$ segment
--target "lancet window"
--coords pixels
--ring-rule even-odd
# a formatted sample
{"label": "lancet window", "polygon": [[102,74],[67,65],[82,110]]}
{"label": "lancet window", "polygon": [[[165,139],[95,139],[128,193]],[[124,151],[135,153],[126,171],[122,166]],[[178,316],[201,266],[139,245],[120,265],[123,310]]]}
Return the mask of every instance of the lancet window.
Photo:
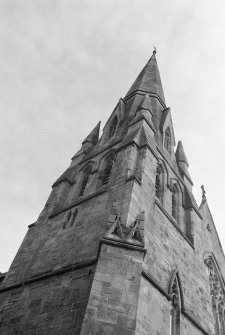
{"label": "lancet window", "polygon": [[109,129],[109,138],[113,137],[115,133],[117,127],[118,121],[118,120],[117,116],[115,116],[112,121]]}
{"label": "lancet window", "polygon": [[171,205],[172,217],[177,221],[175,222],[179,223],[179,193],[177,185],[176,184],[173,186],[172,193],[172,201]]}
{"label": "lancet window", "polygon": [[71,211],[71,209],[67,214],[65,220],[63,223],[63,229],[65,229],[69,227],[72,227],[73,226],[78,212],[77,208],[75,208],[75,209]]}
{"label": "lancet window", "polygon": [[85,192],[87,184],[90,178],[91,172],[91,167],[89,167],[84,173],[81,185],[79,196],[83,196]]}
{"label": "lancet window", "polygon": [[105,168],[103,174],[102,181],[103,185],[107,185],[110,177],[113,165],[115,161],[116,157],[115,153],[112,153],[107,159],[105,164]]}
{"label": "lancet window", "polygon": [[209,271],[209,281],[210,287],[211,301],[214,320],[215,328],[215,334],[218,335],[225,335],[225,298],[224,288],[218,271],[212,256],[209,256],[209,257],[205,259],[205,263],[208,267]]}
{"label": "lancet window", "polygon": [[171,305],[170,324],[170,335],[180,335],[180,325],[181,305],[181,298],[179,285],[177,275],[174,279],[174,280],[171,287]]}
{"label": "lancet window", "polygon": [[163,199],[163,169],[161,165],[162,164],[158,164],[156,172],[155,187],[155,195],[160,201],[161,203]]}
{"label": "lancet window", "polygon": [[164,146],[169,153],[171,152],[171,135],[170,128],[167,128],[165,132],[164,142]]}

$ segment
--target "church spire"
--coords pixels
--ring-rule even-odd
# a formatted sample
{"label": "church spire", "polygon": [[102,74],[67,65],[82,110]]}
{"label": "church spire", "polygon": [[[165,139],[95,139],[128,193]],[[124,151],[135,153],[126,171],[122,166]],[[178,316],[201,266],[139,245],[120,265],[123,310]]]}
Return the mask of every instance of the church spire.
{"label": "church spire", "polygon": [[157,94],[157,95],[163,102],[165,105],[165,99],[164,95],[161,81],[158,67],[156,59],[156,51],[155,48],[151,57],[143,69],[138,76],[126,95],[126,97],[138,91],[149,93]]}
{"label": "church spire", "polygon": [[96,145],[98,141],[99,137],[99,133],[101,121],[98,122],[98,123],[91,132],[85,139],[82,143],[83,144],[87,142],[89,142],[93,144],[94,145]]}
{"label": "church spire", "polygon": [[184,179],[185,176],[188,184],[186,185],[193,186],[193,183],[188,170],[189,165],[188,162],[183,146],[181,141],[178,141],[178,143],[175,155],[176,157],[177,164],[179,168],[180,172]]}
{"label": "church spire", "polygon": [[152,108],[150,99],[148,94],[146,93],[141,103],[138,108],[138,110],[148,110],[152,115]]}
{"label": "church spire", "polygon": [[98,123],[84,140],[82,143],[82,146],[78,152],[72,157],[72,161],[71,165],[77,164],[79,162],[90,153],[98,142],[99,138],[99,134],[101,121],[98,122]]}
{"label": "church spire", "polygon": [[178,163],[182,162],[183,163],[188,167],[189,166],[187,158],[185,153],[184,150],[183,146],[181,141],[178,141],[178,143],[176,153],[176,158]]}
{"label": "church spire", "polygon": [[152,120],[152,115],[153,115],[151,103],[149,95],[146,93],[138,108],[137,107],[137,112],[135,117],[130,124],[131,125],[132,125],[144,119],[150,127],[152,130],[152,136],[154,136],[155,130]]}

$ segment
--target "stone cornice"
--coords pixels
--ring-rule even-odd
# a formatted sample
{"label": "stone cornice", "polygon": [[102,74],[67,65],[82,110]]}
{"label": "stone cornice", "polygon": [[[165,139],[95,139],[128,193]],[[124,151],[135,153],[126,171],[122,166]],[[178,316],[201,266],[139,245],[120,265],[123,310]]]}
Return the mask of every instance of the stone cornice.
{"label": "stone cornice", "polygon": [[110,245],[118,247],[127,248],[125,249],[130,249],[143,252],[146,253],[146,248],[145,248],[141,246],[136,245],[132,243],[121,241],[117,241],[103,237],[100,241],[100,245],[104,243]]}
{"label": "stone cornice", "polygon": [[146,93],[149,94],[150,97],[153,97],[157,99],[165,110],[167,107],[163,101],[158,95],[157,93],[153,92],[145,91],[141,90],[137,90],[133,92],[129,95],[122,99],[125,101],[129,100],[131,98],[136,95],[145,95]]}
{"label": "stone cornice", "polygon": [[89,195],[85,197],[82,197],[82,199],[80,199],[67,206],[64,207],[50,214],[49,215],[49,219],[53,218],[58,215],[81,204],[82,203],[87,201],[104,193],[107,191],[107,187],[105,187],[103,186],[102,188],[94,193]]}
{"label": "stone cornice", "polygon": [[44,280],[51,277],[56,276],[69,272],[78,270],[82,268],[95,265],[98,259],[97,257],[94,258],[88,261],[85,261],[69,265],[58,270],[53,271],[45,272],[39,275],[26,280],[20,282],[16,284],[1,288],[0,289],[0,294],[7,291],[18,288],[23,287],[30,284]]}
{"label": "stone cornice", "polygon": [[199,330],[203,332],[204,335],[213,335],[210,333],[202,327],[202,326],[199,322],[199,321],[194,318],[190,313],[190,312],[185,309],[181,309],[183,310],[181,311],[183,315],[193,323],[195,327],[199,329]]}

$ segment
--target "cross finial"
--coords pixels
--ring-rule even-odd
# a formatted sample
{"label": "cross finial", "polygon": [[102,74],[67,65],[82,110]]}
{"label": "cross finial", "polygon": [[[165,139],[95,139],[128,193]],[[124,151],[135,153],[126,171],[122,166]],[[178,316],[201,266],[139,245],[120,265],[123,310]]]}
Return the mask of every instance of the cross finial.
{"label": "cross finial", "polygon": [[201,186],[202,192],[202,202],[206,202],[207,198],[206,200],[206,192],[204,186],[204,185]]}
{"label": "cross finial", "polygon": [[155,46],[153,46],[154,48],[153,54],[156,54],[157,50]]}

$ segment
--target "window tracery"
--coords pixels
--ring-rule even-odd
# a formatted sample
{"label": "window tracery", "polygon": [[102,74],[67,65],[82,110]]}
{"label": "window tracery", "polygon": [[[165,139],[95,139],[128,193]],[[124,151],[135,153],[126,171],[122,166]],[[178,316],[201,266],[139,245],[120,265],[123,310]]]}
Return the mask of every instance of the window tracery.
{"label": "window tracery", "polygon": [[174,281],[171,288],[171,307],[170,326],[170,334],[173,335],[180,335],[180,323],[181,305],[181,301],[180,290],[177,275],[174,279]]}
{"label": "window tracery", "polygon": [[116,158],[116,156],[113,152],[110,156],[109,155],[106,161],[105,168],[103,173],[102,182],[103,185],[107,185],[111,174],[112,168]]}
{"label": "window tracery", "polygon": [[217,268],[211,255],[209,257],[205,259],[205,263],[207,266],[209,270],[209,281],[210,287],[211,301],[214,320],[215,326],[215,334],[218,335],[225,335],[225,322],[224,318],[225,314],[225,299],[224,288],[221,281]]}

